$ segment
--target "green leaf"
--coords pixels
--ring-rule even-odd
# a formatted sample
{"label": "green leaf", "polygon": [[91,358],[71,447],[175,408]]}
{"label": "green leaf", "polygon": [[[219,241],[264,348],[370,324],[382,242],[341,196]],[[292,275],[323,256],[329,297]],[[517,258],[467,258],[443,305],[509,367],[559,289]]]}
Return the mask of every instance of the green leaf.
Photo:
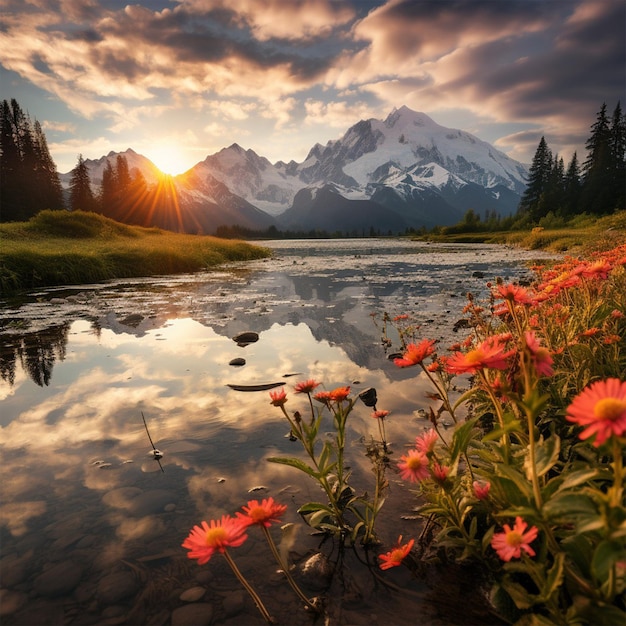
{"label": "green leaf", "polygon": [[[560,449],[560,439],[557,435],[553,435],[546,439],[541,438],[535,444],[535,470],[538,476],[544,476],[558,462]],[[524,468],[526,472],[526,476],[529,481],[532,479],[532,473],[533,469],[530,460],[530,453],[528,453],[524,463]]]}
{"label": "green leaf", "polygon": [[586,494],[582,493],[576,494],[565,492],[557,495],[545,503],[542,508],[543,515],[552,522],[560,521],[571,523],[574,519],[583,517],[585,518],[598,517],[598,513],[596,505],[593,499]]}
{"label": "green leaf", "polygon": [[479,417],[475,417],[459,425],[456,429],[453,435],[450,451],[451,465],[454,465],[462,454],[467,451],[467,448],[474,435],[474,427]]}
{"label": "green leaf", "polygon": [[510,493],[510,489],[508,489],[509,493],[507,493],[510,502],[522,504],[523,503],[519,495],[527,502],[533,500],[532,491],[532,486],[525,476],[509,465],[499,464],[494,468],[496,475],[505,477],[511,481],[517,490],[517,494]]}
{"label": "green leaf", "polygon": [[514,626],[555,626],[555,622],[554,622],[543,616],[539,614],[531,613],[522,616],[519,620],[515,622]]}
{"label": "green leaf", "polygon": [[295,458],[287,457],[289,458],[281,457],[271,457],[267,459],[270,462],[287,465],[293,467],[302,471],[312,477],[316,479],[320,479],[320,474],[313,468],[304,462],[299,459]]}
{"label": "green leaf", "polygon": [[553,566],[548,570],[545,583],[542,587],[540,597],[542,602],[548,602],[553,593],[558,593],[563,581],[564,575],[564,567],[565,555],[562,551],[556,554]]}
{"label": "green leaf", "polygon": [[535,605],[535,600],[522,585],[513,581],[508,577],[504,577],[501,583],[502,588],[507,592],[512,599],[518,609],[528,609]]}
{"label": "green leaf", "polygon": [[328,524],[324,524],[325,520],[327,520],[329,516],[329,511],[322,509],[317,511],[306,517],[306,520],[309,525],[315,528],[320,528],[324,527],[333,526]]}
{"label": "green leaf", "polygon": [[604,540],[596,548],[593,555],[591,566],[591,571],[594,578],[601,586],[607,582],[615,573],[615,564],[625,558],[626,553],[626,549],[622,543],[614,541]]}
{"label": "green leaf", "polygon": [[597,478],[601,477],[602,473],[596,468],[594,469],[585,469],[577,470],[567,474],[563,480],[556,493],[573,488]]}
{"label": "green leaf", "polygon": [[306,514],[318,511],[323,510],[332,515],[334,514],[332,508],[327,505],[321,503],[315,502],[309,502],[299,507],[298,512],[300,514]]}

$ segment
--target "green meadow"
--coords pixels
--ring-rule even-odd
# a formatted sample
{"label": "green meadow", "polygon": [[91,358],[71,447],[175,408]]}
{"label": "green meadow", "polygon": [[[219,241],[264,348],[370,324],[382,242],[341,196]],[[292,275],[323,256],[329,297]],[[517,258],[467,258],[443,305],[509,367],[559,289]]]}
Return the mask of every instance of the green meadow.
{"label": "green meadow", "polygon": [[98,214],[80,211],[73,212],[45,210],[28,221],[0,224],[0,288],[5,295],[19,290],[44,286],[91,283],[110,279],[192,272],[214,267],[226,262],[251,260],[269,256],[270,250],[241,241],[219,239],[215,237],[175,233],[155,228],[146,228],[121,224]]}

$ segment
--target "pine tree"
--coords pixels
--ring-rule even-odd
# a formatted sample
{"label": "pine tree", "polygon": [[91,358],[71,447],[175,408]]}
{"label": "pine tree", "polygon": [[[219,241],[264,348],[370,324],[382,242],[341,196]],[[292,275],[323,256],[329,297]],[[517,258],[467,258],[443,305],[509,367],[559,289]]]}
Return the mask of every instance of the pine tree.
{"label": "pine tree", "polygon": [[36,156],[38,185],[41,197],[41,205],[46,208],[55,210],[63,208],[63,194],[61,185],[56,166],[51,156],[48,148],[47,141],[39,122],[35,119],[33,130],[33,143]]}
{"label": "pine tree", "polygon": [[581,181],[580,167],[578,161],[577,154],[575,151],[565,174],[564,181],[563,202],[562,200],[561,212],[563,216],[568,217],[579,213],[579,203],[582,186]]}
{"label": "pine tree", "polygon": [[543,136],[542,136],[530,167],[527,187],[522,196],[519,207],[519,213],[528,215],[533,221],[537,221],[542,216],[540,207],[543,194],[545,193],[552,168],[552,155]]}
{"label": "pine tree", "polygon": [[626,116],[622,113],[620,101],[618,101],[612,117],[610,129],[610,136],[609,140],[610,146],[612,165],[612,182],[611,187],[616,209],[626,209]]}
{"label": "pine tree", "polygon": [[598,113],[596,121],[591,128],[591,134],[585,146],[588,152],[587,158],[583,164],[584,185],[582,197],[584,211],[596,214],[604,214],[612,212],[615,208],[612,191],[613,181],[613,168],[611,150],[611,135],[606,103],[604,103]]}
{"label": "pine tree", "polygon": [[77,164],[71,172],[70,187],[70,207],[73,211],[77,210],[92,211],[95,204],[90,182],[89,171],[81,153],[78,158]]}

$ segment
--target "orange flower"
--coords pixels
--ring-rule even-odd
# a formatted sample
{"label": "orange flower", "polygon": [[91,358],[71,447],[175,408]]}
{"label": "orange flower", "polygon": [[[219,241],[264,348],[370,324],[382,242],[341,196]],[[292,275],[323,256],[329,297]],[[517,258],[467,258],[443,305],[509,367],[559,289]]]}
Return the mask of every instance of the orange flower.
{"label": "orange flower", "polygon": [[528,525],[521,517],[517,516],[513,530],[508,524],[504,524],[504,532],[500,533],[494,534],[491,541],[491,545],[501,559],[508,562],[513,558],[520,558],[522,550],[530,556],[535,556],[535,551],[528,545],[537,538],[538,532],[537,527],[533,526],[526,532],[525,531]]}
{"label": "orange flower", "polygon": [[611,264],[604,260],[599,260],[584,267],[583,268],[581,273],[584,278],[593,278],[606,279],[612,268]]}
{"label": "orange flower", "polygon": [[498,285],[496,289],[497,294],[502,298],[518,304],[524,304],[529,305],[535,303],[534,297],[529,293],[527,289],[521,286],[512,284],[506,285]]}
{"label": "orange flower", "polygon": [[514,350],[505,352],[503,345],[494,338],[489,338],[474,349],[466,353],[456,352],[453,356],[448,359],[446,366],[447,371],[454,374],[475,373],[480,370],[486,368],[490,368],[503,370],[508,367],[507,359],[514,354]]}
{"label": "orange flower", "polygon": [[313,396],[315,400],[328,405],[331,400],[331,392],[327,391],[323,391],[317,393]]}
{"label": "orange flower", "polygon": [[294,387],[294,393],[305,393],[309,394],[317,387],[322,384],[312,379],[311,379],[297,383]]}
{"label": "orange flower", "polygon": [[195,525],[181,546],[189,550],[188,558],[198,560],[198,564],[202,565],[208,562],[215,552],[224,553],[228,547],[237,547],[243,544],[248,537],[245,533],[245,528],[240,521],[228,515],[223,515],[221,520],[211,520],[210,525],[205,521],[201,521],[201,526]]}
{"label": "orange flower", "polygon": [[539,376],[552,376],[554,372],[552,367],[553,363],[552,357],[548,349],[541,346],[534,332],[535,331],[525,331],[525,337],[526,345],[531,356],[535,370]]}
{"label": "orange flower", "polygon": [[272,522],[280,522],[280,517],[287,511],[287,506],[276,503],[272,497],[264,499],[260,503],[256,500],[249,501],[248,504],[242,507],[244,513],[237,512],[237,517],[244,527],[255,525],[263,526],[267,528],[270,527]]}
{"label": "orange flower", "polygon": [[586,428],[578,436],[583,440],[594,437],[593,445],[598,447],[613,436],[622,437],[626,432],[626,383],[616,378],[610,378],[606,380],[594,382],[574,398],[567,410],[566,419]]}
{"label": "orange flower", "polygon": [[418,482],[429,477],[428,462],[428,458],[424,453],[416,449],[408,450],[408,454],[400,456],[400,461],[397,465],[400,471],[400,475],[403,480],[407,480],[413,482]]}
{"label": "orange flower", "polygon": [[345,386],[343,387],[339,387],[335,389],[330,392],[330,400],[334,401],[339,402],[346,400],[349,395],[350,391],[350,386]]}
{"label": "orange flower", "polygon": [[372,418],[379,419],[383,419],[387,417],[390,413],[389,411],[385,410],[377,410],[372,412]]}
{"label": "orange flower", "polygon": [[384,570],[401,565],[403,561],[410,552],[414,544],[414,538],[402,546],[402,536],[400,535],[397,542],[396,547],[387,553],[379,555],[379,559],[381,559],[380,569]]}
{"label": "orange flower", "polygon": [[281,390],[271,391],[269,393],[271,400],[271,404],[278,407],[282,406],[286,403],[287,399],[285,390],[281,388]]}
{"label": "orange flower", "polygon": [[424,339],[418,344],[409,344],[402,358],[394,359],[395,365],[399,367],[408,367],[422,363],[427,356],[431,355],[434,351],[435,340]]}

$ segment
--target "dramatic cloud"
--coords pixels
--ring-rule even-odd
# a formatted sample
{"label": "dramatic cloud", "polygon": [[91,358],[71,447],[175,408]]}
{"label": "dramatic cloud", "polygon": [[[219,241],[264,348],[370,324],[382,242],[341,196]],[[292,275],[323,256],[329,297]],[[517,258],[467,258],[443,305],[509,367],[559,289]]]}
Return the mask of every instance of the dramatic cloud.
{"label": "dramatic cloud", "polygon": [[[392,107],[404,104],[429,114],[437,121],[469,130],[507,150],[511,156],[529,161],[542,133],[556,152],[579,150],[602,102],[613,108],[624,92],[626,5],[620,0],[564,0],[548,2],[529,0],[342,0],[160,0],[128,4],[123,0],[4,0],[0,21],[1,72],[8,77],[14,96],[53,132],[50,143],[60,148],[66,142],[91,144],[99,137],[108,136],[112,144],[147,143],[154,133],[193,139],[189,155],[213,149],[216,135],[250,139],[249,145],[271,159],[301,158],[313,142],[331,139],[361,118],[385,116]],[[278,150],[289,146],[286,131],[291,137],[291,153],[278,154]],[[71,126],[76,129],[74,138],[62,131]]]}

